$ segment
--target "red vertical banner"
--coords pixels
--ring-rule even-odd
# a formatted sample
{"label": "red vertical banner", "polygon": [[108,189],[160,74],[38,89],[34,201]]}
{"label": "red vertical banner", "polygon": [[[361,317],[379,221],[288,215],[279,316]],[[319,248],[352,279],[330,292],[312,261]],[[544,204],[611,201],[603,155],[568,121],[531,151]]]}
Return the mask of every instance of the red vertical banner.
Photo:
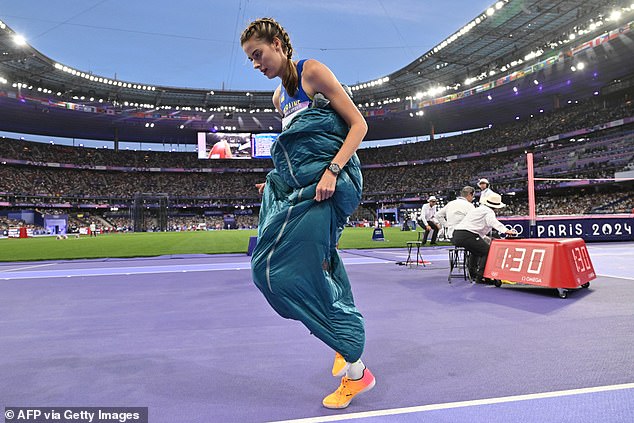
{"label": "red vertical banner", "polygon": [[536,225],[536,208],[535,199],[534,176],[533,153],[529,152],[527,155],[527,165],[528,187],[528,200],[529,216],[530,226],[535,227]]}

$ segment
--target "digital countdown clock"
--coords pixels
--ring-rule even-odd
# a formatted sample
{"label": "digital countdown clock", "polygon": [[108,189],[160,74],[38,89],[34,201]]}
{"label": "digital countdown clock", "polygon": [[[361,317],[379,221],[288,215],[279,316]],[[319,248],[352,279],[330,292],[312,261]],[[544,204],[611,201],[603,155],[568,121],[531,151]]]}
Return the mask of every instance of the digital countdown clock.
{"label": "digital countdown clock", "polygon": [[567,289],[574,289],[588,286],[590,281],[597,278],[584,241],[580,238],[566,239],[508,239],[500,240],[496,239],[492,241],[485,269],[484,276],[493,279],[510,281],[523,284],[553,288],[558,290],[561,297],[565,298]]}

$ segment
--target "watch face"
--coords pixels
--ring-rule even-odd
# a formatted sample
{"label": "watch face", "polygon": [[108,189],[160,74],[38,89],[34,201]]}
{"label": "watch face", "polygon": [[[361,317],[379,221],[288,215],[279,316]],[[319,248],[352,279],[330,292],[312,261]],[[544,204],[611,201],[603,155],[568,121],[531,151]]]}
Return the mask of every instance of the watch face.
{"label": "watch face", "polygon": [[331,163],[329,166],[329,170],[335,174],[338,175],[340,172],[340,166],[335,163]]}

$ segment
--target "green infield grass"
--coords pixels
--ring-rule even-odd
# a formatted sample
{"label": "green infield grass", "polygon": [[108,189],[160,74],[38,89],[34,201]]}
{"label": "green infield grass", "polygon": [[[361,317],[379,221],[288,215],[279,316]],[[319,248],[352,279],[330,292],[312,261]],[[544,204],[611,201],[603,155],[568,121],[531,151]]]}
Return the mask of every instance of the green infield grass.
{"label": "green infield grass", "polygon": [[[24,261],[115,257],[134,257],[191,254],[247,253],[249,238],[256,235],[256,230],[222,230],[220,231],[138,233],[119,233],[102,235],[95,237],[82,236],[78,239],[71,235],[67,239],[59,240],[52,236],[21,239],[0,239],[0,261]],[[339,247],[343,249],[393,248],[405,248],[406,242],[418,239],[415,231],[401,231],[398,227],[383,228],[385,241],[372,241],[373,228],[345,228]]]}

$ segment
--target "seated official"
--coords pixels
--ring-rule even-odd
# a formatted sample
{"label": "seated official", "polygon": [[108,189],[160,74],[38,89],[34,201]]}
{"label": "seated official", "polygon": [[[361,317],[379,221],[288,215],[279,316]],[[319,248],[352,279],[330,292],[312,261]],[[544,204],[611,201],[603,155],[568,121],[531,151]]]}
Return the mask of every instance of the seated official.
{"label": "seated official", "polygon": [[447,238],[451,239],[455,226],[459,224],[469,212],[475,208],[472,203],[475,196],[475,189],[470,186],[464,186],[460,192],[460,196],[446,204],[446,205],[437,212],[435,216],[441,225],[446,228],[446,234]]}
{"label": "seated official", "polygon": [[423,245],[425,245],[427,241],[430,231],[432,235],[430,245],[435,245],[437,244],[436,240],[441,226],[435,216],[437,208],[437,198],[433,195],[428,198],[428,203],[424,204],[421,210],[420,219],[420,223],[424,230],[424,233],[422,241]]}
{"label": "seated official", "polygon": [[507,229],[502,223],[497,220],[494,210],[503,208],[505,205],[501,200],[501,196],[496,193],[490,193],[488,196],[480,200],[480,207],[472,209],[459,224],[455,226],[452,239],[453,246],[463,247],[473,255],[469,263],[469,274],[473,278],[477,284],[483,282],[483,275],[490,246],[485,240],[486,235],[491,229],[495,229],[499,232],[509,235],[517,235],[516,231]]}

